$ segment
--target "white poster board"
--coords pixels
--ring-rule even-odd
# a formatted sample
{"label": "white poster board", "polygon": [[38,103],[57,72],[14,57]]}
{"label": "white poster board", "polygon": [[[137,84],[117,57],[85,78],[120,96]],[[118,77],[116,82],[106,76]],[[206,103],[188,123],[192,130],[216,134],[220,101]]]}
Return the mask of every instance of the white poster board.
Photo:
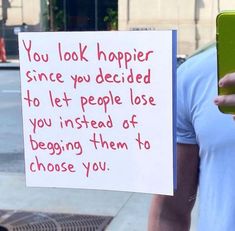
{"label": "white poster board", "polygon": [[87,32],[53,32],[19,33],[19,45],[24,138],[26,181],[27,186],[54,187],[110,190],[164,194],[173,195],[174,168],[173,99],[173,61],[175,53],[175,31]]}

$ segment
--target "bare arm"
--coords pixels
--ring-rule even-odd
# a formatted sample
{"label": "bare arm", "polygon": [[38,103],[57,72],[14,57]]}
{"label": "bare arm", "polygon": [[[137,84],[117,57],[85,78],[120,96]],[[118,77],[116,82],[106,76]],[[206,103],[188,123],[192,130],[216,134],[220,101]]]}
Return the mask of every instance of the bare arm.
{"label": "bare arm", "polygon": [[177,189],[173,197],[160,195],[154,195],[150,211],[149,218],[148,231],[188,231],[190,227],[191,215],[191,211],[193,207],[195,202],[198,183],[199,160],[198,147],[197,145],[179,144],[177,146]]}

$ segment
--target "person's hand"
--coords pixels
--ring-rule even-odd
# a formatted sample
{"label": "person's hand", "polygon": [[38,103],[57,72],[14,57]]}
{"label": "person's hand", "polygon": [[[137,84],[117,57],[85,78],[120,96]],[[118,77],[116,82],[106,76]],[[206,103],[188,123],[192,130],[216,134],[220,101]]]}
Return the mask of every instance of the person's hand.
{"label": "person's hand", "polygon": [[[214,101],[214,103],[218,106],[235,106],[235,94],[230,94],[232,95],[221,95],[216,97]],[[219,83],[219,87],[235,87],[235,72],[226,75],[222,78],[220,79]],[[235,115],[233,117],[235,120]]]}
{"label": "person's hand", "polygon": [[[216,97],[214,101],[216,105],[221,106],[235,106],[235,94],[231,95],[221,95]],[[224,76],[224,77],[220,79],[219,83],[219,87],[227,87],[234,86],[235,88],[235,73],[231,73]]]}

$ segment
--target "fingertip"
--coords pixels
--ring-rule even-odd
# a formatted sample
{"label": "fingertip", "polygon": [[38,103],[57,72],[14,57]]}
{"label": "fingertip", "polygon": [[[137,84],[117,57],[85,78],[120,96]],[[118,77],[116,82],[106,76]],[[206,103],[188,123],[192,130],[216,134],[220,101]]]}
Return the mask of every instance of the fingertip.
{"label": "fingertip", "polygon": [[221,98],[222,97],[218,96],[214,99],[214,104],[218,106],[221,102]]}
{"label": "fingertip", "polygon": [[214,101],[215,106],[216,104],[217,106],[219,102],[216,98]]}
{"label": "fingertip", "polygon": [[222,79],[220,80],[218,85],[220,86],[218,87],[223,87],[224,83]]}

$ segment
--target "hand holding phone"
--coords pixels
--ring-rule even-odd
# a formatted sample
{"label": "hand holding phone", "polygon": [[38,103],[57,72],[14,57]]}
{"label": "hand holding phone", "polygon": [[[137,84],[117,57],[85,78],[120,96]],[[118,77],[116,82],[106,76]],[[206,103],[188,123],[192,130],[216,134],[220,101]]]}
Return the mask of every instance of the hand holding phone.
{"label": "hand holding phone", "polygon": [[218,106],[221,112],[231,114],[235,114],[235,83],[233,79],[235,79],[235,11],[225,11],[220,13],[217,17],[216,22],[216,38],[218,73],[218,91],[219,97],[215,98],[215,102]]}

